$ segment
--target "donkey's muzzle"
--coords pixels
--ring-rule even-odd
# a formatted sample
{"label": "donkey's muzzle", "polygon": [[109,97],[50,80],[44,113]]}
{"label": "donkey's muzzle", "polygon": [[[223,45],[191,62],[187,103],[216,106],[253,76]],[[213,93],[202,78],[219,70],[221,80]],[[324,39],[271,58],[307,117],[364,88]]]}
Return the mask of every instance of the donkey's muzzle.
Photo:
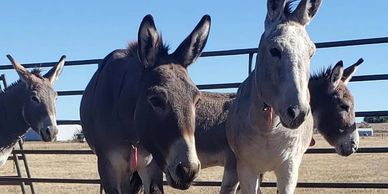
{"label": "donkey's muzzle", "polygon": [[[175,172],[174,172],[176,179],[173,181],[169,181],[170,186],[181,190],[185,190],[189,188],[196,177],[197,177],[201,167],[199,163],[195,165],[184,164],[180,162],[175,168]],[[167,180],[168,179],[171,177],[167,176]]]}
{"label": "donkey's muzzle", "polygon": [[174,188],[182,190],[185,190],[189,188],[193,182],[195,178],[197,178],[200,168],[201,170],[201,165],[199,164],[192,166],[194,165],[186,165],[180,162],[174,169],[174,172],[171,174],[168,170],[166,173],[166,178],[169,185]]}
{"label": "donkey's muzzle", "polygon": [[193,181],[196,177],[199,171],[200,166],[194,167],[194,168],[187,165],[185,165],[181,163],[179,163],[176,168],[175,171],[176,174],[180,179],[183,182],[189,183]]}
{"label": "donkey's muzzle", "polygon": [[357,142],[354,141],[356,140],[351,140],[350,144],[348,145],[349,144],[344,144],[340,146],[340,153],[338,153],[342,156],[348,156],[352,154],[358,150],[358,146]]}
{"label": "donkey's muzzle", "polygon": [[40,131],[42,139],[47,142],[52,141],[56,139],[56,134],[57,136],[58,131],[57,127],[53,126],[49,126],[45,128]]}

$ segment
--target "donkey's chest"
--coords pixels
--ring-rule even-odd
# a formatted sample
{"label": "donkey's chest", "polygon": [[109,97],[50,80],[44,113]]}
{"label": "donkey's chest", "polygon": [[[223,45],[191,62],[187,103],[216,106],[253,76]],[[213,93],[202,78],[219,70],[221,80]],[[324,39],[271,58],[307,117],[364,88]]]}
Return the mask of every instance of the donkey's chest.
{"label": "donkey's chest", "polygon": [[272,133],[268,134],[261,134],[251,135],[248,137],[240,139],[244,142],[240,148],[241,152],[240,153],[243,159],[252,166],[255,166],[259,172],[263,172],[275,170],[277,168],[286,161],[299,158],[303,155],[306,145],[305,135],[308,129],[302,126],[302,128],[294,130],[287,129],[283,128],[275,129]]}
{"label": "donkey's chest", "polygon": [[256,163],[259,168],[261,172],[272,170],[285,161],[289,159],[291,155],[295,152],[293,145],[297,144],[298,140],[297,136],[293,134],[287,135],[281,134],[271,136],[257,136],[256,141],[248,144],[251,149],[252,157],[253,161],[252,162]]}

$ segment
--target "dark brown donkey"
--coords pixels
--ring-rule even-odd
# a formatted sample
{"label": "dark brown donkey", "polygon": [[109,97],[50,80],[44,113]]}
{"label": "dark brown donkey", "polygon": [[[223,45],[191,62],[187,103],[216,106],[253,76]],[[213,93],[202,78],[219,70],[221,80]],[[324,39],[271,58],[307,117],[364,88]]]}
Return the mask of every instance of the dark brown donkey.
{"label": "dark brown donkey", "polygon": [[[97,155],[98,159],[98,170],[106,193],[133,193],[129,190],[132,173],[137,167],[140,176],[147,174],[141,167],[149,164],[153,158],[157,164],[166,174],[169,184],[180,189],[187,189],[196,177],[200,169],[200,163],[196,154],[194,134],[195,128],[195,105],[199,99],[200,92],[188,75],[187,67],[194,62],[201,53],[206,43],[210,27],[210,16],[205,15],[192,32],[179,46],[172,54],[168,54],[168,50],[157,30],[151,15],[146,15],[140,25],[137,43],[131,43],[128,49],[116,50],[106,56],[86,88],[81,102],[80,113],[82,126],[87,142]],[[150,185],[162,185],[162,174],[157,174],[161,177],[153,176],[143,177],[142,181]],[[145,189],[146,193],[157,192],[152,189],[157,187],[151,186]],[[139,147],[139,159],[137,163],[137,151],[133,147]]]}
{"label": "dark brown donkey", "polygon": [[14,83],[3,91],[0,91],[0,166],[2,166],[6,161],[18,139],[30,128],[39,133],[44,141],[51,141],[55,139],[57,132],[55,101],[58,94],[53,90],[53,84],[57,79],[62,71],[65,60],[65,56],[62,56],[59,62],[43,76],[40,75],[40,71],[36,69],[30,72],[17,62],[9,55],[7,55],[17,73],[18,73],[20,80]]}
{"label": "dark brown donkey", "polygon": [[360,64],[364,61],[360,58],[356,63],[344,70],[342,61],[339,61],[332,69],[331,67],[326,70],[312,76],[311,77],[309,83],[309,89],[311,94],[310,105],[313,115],[314,121],[314,125],[318,131],[322,134],[328,143],[334,147],[339,155],[347,156],[353,153],[357,150],[359,142],[359,135],[356,129],[354,103],[353,97],[350,91],[348,90],[347,85]]}
{"label": "dark brown donkey", "polygon": [[[314,126],[324,137],[331,145],[335,147],[338,154],[343,156],[347,156],[356,151],[358,146],[358,134],[355,127],[355,123],[354,100],[351,93],[347,88],[347,83],[351,79],[357,68],[363,61],[362,59],[344,70],[341,60],[335,66],[310,77],[309,82],[309,89],[311,96],[310,104],[314,121]],[[224,166],[224,175],[221,189],[221,193],[235,193],[238,184],[235,158],[228,145],[226,138],[225,128],[228,114],[231,106],[235,98],[236,94],[232,93],[228,94],[216,93],[202,92],[200,101],[197,105],[196,120],[196,129],[195,133],[197,153],[203,168],[215,166]],[[150,170],[148,171],[158,171],[158,169]]]}

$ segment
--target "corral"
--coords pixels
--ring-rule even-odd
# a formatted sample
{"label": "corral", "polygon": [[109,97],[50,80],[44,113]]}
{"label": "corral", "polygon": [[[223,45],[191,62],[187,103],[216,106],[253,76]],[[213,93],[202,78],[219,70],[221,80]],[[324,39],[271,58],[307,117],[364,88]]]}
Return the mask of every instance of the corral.
{"label": "corral", "polygon": [[[388,165],[384,161],[388,159],[388,155],[384,153],[375,154],[356,154],[346,158],[341,157],[334,154],[309,154],[305,156],[300,171],[300,182],[319,182],[336,183],[340,182],[347,183],[352,182],[373,183],[383,183],[388,181],[387,176]],[[93,155],[78,155],[28,155],[28,159],[32,176],[38,178],[58,178],[60,177],[68,179],[89,179],[98,180],[98,175],[96,168],[96,157]],[[99,193],[99,184],[70,184],[48,183],[34,183],[36,193],[46,193],[48,192],[61,194],[70,193]],[[25,149],[32,150],[88,150],[88,146],[84,143],[54,143],[49,145],[44,143],[36,142],[30,142],[25,144]],[[385,193],[385,190],[371,189],[367,189],[317,188],[298,188],[296,193],[333,193],[337,194],[344,193]],[[222,168],[217,167],[203,170],[198,180],[201,181],[219,181],[222,177]],[[385,147],[388,145],[382,141],[382,138],[386,139],[388,136],[383,136],[379,135],[374,137],[368,137],[361,139],[361,147]],[[220,187],[196,187],[191,188],[187,191],[180,191],[168,188],[166,193],[218,193]],[[1,175],[15,175],[16,171],[14,164],[9,161],[0,171]],[[8,186],[2,185],[0,188],[3,194],[8,194],[21,193],[20,186]],[[315,136],[317,143],[316,148],[327,148],[330,146],[319,136]],[[274,181],[273,173],[265,176],[265,181]],[[270,193],[275,192],[273,188],[265,188],[264,193]]]}
{"label": "corral", "polygon": [[[348,158],[344,158],[334,155],[334,150],[324,144],[322,138],[318,136],[318,148],[310,149],[303,162],[298,186],[300,193],[328,193],[343,193],[345,188],[350,192],[381,192],[376,189],[388,189],[388,173],[388,168],[383,161],[387,160],[388,146],[381,141],[384,136],[361,139],[361,147],[358,153]],[[32,143],[27,145],[27,149],[23,151],[15,150],[14,153],[18,155],[24,153],[33,156],[28,156],[31,168],[31,178],[9,177],[0,177],[1,184],[16,184],[23,183],[27,185],[36,185],[35,193],[44,193],[49,190],[55,193],[97,193],[100,188],[95,163],[96,159],[88,148],[86,144],[62,143],[48,144]],[[202,171],[201,176],[190,191],[195,192],[217,193],[222,170],[218,167]],[[388,37],[316,43],[317,48],[323,48],[388,43]],[[252,61],[257,49],[256,48],[204,52],[202,57],[211,57],[237,55],[243,55],[248,56],[248,71],[252,71]],[[365,75],[353,77],[352,82],[364,81],[387,80],[388,74],[380,74],[378,75]],[[239,83],[225,83],[219,84],[197,85],[201,89],[221,89],[238,87]],[[384,110],[356,112],[356,117],[373,116],[388,116],[388,111]],[[65,66],[90,65],[98,64],[100,60],[67,61]],[[82,95],[82,90],[73,90],[71,91],[58,91],[59,96]],[[274,175],[267,175],[262,187],[274,187]],[[10,161],[5,168],[1,169],[1,174],[12,175],[14,168]],[[25,67],[33,67],[37,66],[46,67],[54,65],[50,63],[43,63],[24,64]],[[0,186],[10,193],[18,192],[20,187]],[[59,120],[57,124],[79,124],[78,120]],[[2,65],[0,70],[11,69],[11,65]],[[171,193],[180,193],[180,191],[167,190]]]}

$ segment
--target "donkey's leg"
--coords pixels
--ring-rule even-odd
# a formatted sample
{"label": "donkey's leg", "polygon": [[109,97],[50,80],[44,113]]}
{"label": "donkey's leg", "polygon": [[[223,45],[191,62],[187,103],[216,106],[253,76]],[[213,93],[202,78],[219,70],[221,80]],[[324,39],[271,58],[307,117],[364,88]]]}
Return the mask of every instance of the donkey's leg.
{"label": "donkey's leg", "polygon": [[13,148],[13,146],[10,147],[5,149],[3,149],[1,154],[0,155],[0,167],[4,165],[7,161],[12,152]]}
{"label": "donkey's leg", "polygon": [[143,193],[142,186],[143,186],[142,181],[138,173],[139,172],[134,172],[132,175],[130,182],[130,193],[137,194]]}
{"label": "donkey's leg", "polygon": [[224,171],[221,188],[220,194],[232,194],[236,193],[237,188],[238,184],[238,180],[237,167],[236,159],[232,151],[230,149],[229,151],[225,151],[225,160]]}
{"label": "donkey's leg", "polygon": [[132,174],[130,168],[128,160],[129,156],[128,151],[122,152],[123,149],[110,149],[103,152],[97,152],[98,162],[98,169],[104,190],[106,194],[130,194],[130,186]]}
{"label": "donkey's leg", "polygon": [[295,190],[297,184],[298,176],[298,172],[301,160],[302,159],[297,157],[288,160],[283,163],[280,167],[280,168],[275,170],[275,174],[277,178],[277,185],[278,193],[281,194],[293,194]]}
{"label": "donkey's leg", "polygon": [[144,186],[144,190],[145,194],[162,194],[164,193],[163,186],[163,173],[160,169],[158,165],[156,164],[155,160],[152,160],[149,164],[142,167],[139,167],[138,170],[140,176],[143,182]]}
{"label": "donkey's leg", "polygon": [[261,193],[258,182],[258,173],[254,168],[250,168],[249,165],[246,164],[239,161],[237,161],[237,165],[238,179],[240,183],[240,189],[241,193],[246,194],[259,194]]}

